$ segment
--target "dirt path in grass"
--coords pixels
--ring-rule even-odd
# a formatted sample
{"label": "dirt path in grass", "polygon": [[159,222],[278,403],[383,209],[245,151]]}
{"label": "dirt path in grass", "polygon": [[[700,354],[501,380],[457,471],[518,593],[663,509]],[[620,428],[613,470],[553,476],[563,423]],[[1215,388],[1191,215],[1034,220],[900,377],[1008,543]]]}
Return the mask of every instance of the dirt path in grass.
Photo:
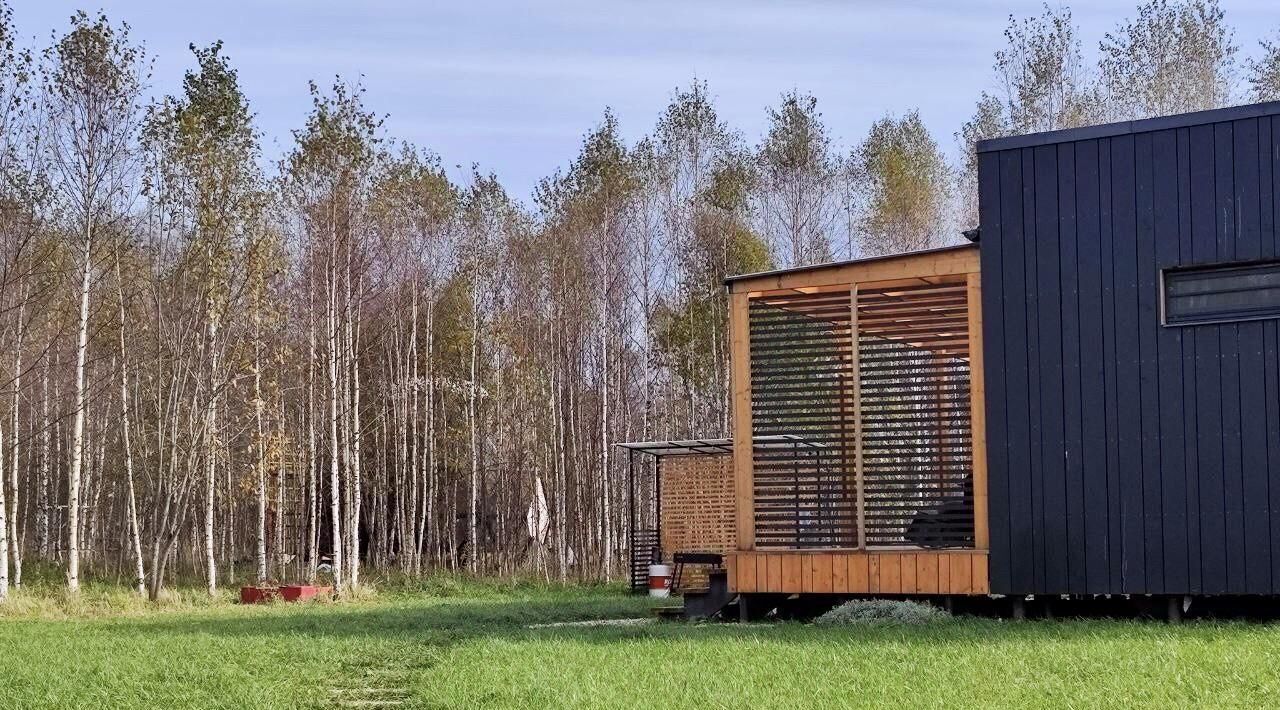
{"label": "dirt path in grass", "polygon": [[410,708],[416,705],[412,700],[410,687],[413,679],[428,670],[436,661],[435,653],[420,648],[390,657],[384,655],[362,658],[344,667],[339,677],[335,678],[329,689],[330,703],[333,708]]}
{"label": "dirt path in grass", "polygon": [[409,669],[368,669],[362,677],[343,679],[346,681],[330,690],[334,706],[341,708],[376,708],[381,707],[392,708],[405,706],[409,699],[408,680]]}

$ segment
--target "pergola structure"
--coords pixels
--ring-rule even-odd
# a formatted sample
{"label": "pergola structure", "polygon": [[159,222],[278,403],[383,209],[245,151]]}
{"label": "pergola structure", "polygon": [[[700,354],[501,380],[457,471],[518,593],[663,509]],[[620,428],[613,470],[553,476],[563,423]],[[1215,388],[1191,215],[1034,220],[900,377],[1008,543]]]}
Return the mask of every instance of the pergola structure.
{"label": "pergola structure", "polygon": [[[723,554],[727,564],[729,590],[740,595],[794,593],[874,594],[982,594],[987,592],[987,516],[979,269],[977,247],[967,246],[735,277],[729,279],[733,437],[623,443],[629,454],[632,586],[644,587],[649,564],[682,552]],[[636,454],[653,459],[651,495],[642,491],[637,481]]]}
{"label": "pergola structure", "polygon": [[[988,591],[986,564],[987,532],[979,265],[977,247],[965,246],[730,278],[736,549],[729,562],[729,588],[739,593],[783,593],[974,594]],[[795,451],[759,445],[779,434],[804,439],[812,447]]]}
{"label": "pergola structure", "polygon": [[[736,518],[732,454],[734,440],[727,438],[626,442],[615,445],[628,451],[628,467],[630,563],[630,583],[634,592],[642,590],[647,586],[648,566],[653,563],[670,562],[674,553],[685,552],[729,554],[736,549]],[[762,437],[755,446],[772,449],[813,449],[820,446],[793,435]],[[676,580],[681,588],[697,587],[706,581],[700,570],[692,570],[693,579]],[[637,472],[637,454],[653,462],[652,468],[642,474]],[[641,486],[640,476],[650,476],[650,486]]]}

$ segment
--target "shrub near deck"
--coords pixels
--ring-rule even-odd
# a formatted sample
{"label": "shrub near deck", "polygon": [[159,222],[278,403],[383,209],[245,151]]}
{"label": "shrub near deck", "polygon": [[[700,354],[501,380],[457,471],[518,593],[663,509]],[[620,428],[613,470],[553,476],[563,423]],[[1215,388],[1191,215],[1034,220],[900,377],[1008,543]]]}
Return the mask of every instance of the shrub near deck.
{"label": "shrub near deck", "polygon": [[941,608],[925,603],[907,600],[884,599],[850,600],[830,610],[818,617],[814,623],[821,626],[864,625],[886,625],[893,626],[948,623],[953,617]]}
{"label": "shrub near deck", "polygon": [[331,707],[356,698],[391,698],[395,707],[838,707],[845,706],[1054,707],[1260,707],[1280,702],[1280,627],[1271,625],[1190,623],[1179,626],[1134,622],[1006,622],[958,618],[944,625],[828,627],[787,623],[754,625],[658,623],[624,626],[528,627],[561,621],[648,616],[645,600],[599,590],[466,590],[480,597],[390,596],[355,603],[255,606],[157,612],[145,617],[0,618],[0,707]]}

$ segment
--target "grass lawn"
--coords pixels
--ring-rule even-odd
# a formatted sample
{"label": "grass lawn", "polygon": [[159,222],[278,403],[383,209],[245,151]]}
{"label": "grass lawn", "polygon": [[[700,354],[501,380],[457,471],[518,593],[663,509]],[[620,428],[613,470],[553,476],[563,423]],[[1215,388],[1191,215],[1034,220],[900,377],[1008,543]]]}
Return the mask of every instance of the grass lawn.
{"label": "grass lawn", "polygon": [[433,584],[418,592],[387,593],[359,602],[258,606],[182,603],[161,610],[96,608],[91,591],[80,605],[20,605],[0,613],[0,708],[57,707],[109,708],[484,707],[540,708],[677,707],[724,708],[881,706],[896,707],[1276,707],[1280,701],[1280,626],[1242,623],[1185,623],[1091,621],[1009,622],[969,619],[927,627],[835,628],[787,623],[757,625],[658,623],[622,626],[528,628],[535,624],[590,619],[648,616],[646,601],[615,590]]}

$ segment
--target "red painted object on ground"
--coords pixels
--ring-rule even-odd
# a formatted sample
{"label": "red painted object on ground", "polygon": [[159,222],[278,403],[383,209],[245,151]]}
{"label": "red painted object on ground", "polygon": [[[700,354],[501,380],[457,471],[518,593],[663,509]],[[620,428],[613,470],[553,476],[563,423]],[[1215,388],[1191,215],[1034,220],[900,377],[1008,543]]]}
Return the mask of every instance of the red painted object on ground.
{"label": "red painted object on ground", "polygon": [[303,601],[323,595],[327,596],[332,593],[332,588],[328,586],[302,585],[286,585],[280,587],[279,591],[282,598],[287,601]]}
{"label": "red painted object on ground", "polygon": [[290,602],[307,600],[323,595],[327,596],[332,594],[332,587],[328,586],[302,585],[285,585],[278,587],[267,587],[245,586],[240,589],[240,604],[253,604],[266,603],[279,599]]}
{"label": "red painted object on ground", "polygon": [[240,588],[240,603],[245,604],[250,604],[267,603],[279,596],[279,590],[274,587],[262,587],[246,586]]}

